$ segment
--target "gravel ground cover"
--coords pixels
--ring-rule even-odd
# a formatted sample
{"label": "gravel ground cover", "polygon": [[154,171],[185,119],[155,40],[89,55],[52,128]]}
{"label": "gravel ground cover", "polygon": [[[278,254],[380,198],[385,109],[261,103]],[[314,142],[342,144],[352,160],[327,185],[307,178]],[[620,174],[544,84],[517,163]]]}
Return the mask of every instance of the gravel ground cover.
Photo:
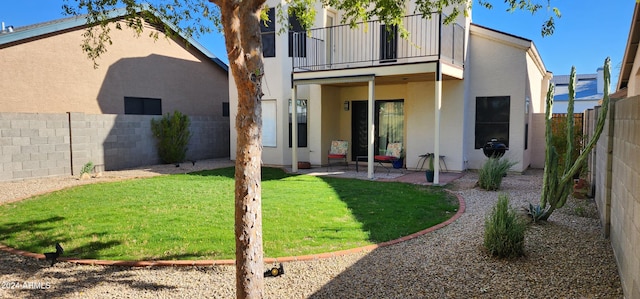
{"label": "gravel ground cover", "polygon": [[[593,202],[586,200],[570,200],[566,207],[555,212],[548,223],[530,226],[526,234],[525,257],[507,260],[492,258],[482,247],[484,219],[497,200],[498,192],[488,192],[473,187],[478,176],[469,172],[449,187],[466,201],[466,212],[455,222],[441,229],[405,242],[367,252],[310,261],[284,263],[285,274],[279,277],[265,279],[265,298],[623,298],[619,277],[609,240],[602,238],[599,222],[595,217]],[[44,261],[13,255],[0,250],[0,298],[235,298],[235,270],[233,266],[133,268],[78,265],[61,262],[51,267]],[[22,199],[31,195],[80,184],[197,170],[233,165],[227,160],[209,160],[181,166],[163,165],[140,169],[105,173],[102,177],[87,181],[66,177],[0,183],[0,203]],[[521,175],[510,175],[505,178],[500,192],[509,194],[512,206],[519,208],[538,201],[541,187],[542,171],[533,170]]]}

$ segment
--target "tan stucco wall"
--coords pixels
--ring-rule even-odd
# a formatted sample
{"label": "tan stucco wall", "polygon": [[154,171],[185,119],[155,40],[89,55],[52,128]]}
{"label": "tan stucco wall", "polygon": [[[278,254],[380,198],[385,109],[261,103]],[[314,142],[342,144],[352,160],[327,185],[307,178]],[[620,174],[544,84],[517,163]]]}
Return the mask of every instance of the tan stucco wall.
{"label": "tan stucco wall", "polygon": [[530,134],[530,138],[529,149],[531,150],[530,163],[530,168],[536,168],[540,169],[544,168],[545,156],[546,145],[545,136],[545,115],[540,113],[536,113],[532,115],[532,120],[529,125],[531,129]]}
{"label": "tan stucco wall", "polygon": [[[631,69],[629,80],[627,86],[627,94],[629,97],[637,95],[640,95],[640,63],[638,63],[636,58],[636,62],[635,60]],[[640,57],[640,48],[636,48],[636,53],[631,57]]]}
{"label": "tan stucco wall", "polygon": [[[475,111],[476,97],[487,96],[510,96],[510,104],[509,150],[505,156],[511,160],[519,162],[510,169],[516,171],[523,171],[528,167],[531,160],[530,154],[525,154],[524,141],[525,117],[525,99],[530,96],[533,102],[540,100],[541,86],[546,73],[534,64],[535,59],[528,51],[531,44],[525,41],[519,40],[507,41],[497,38],[496,33],[482,29],[472,27],[469,45],[469,58],[465,66],[467,69],[466,80],[470,80],[468,99],[468,110]],[[468,150],[469,169],[479,169],[486,159],[481,149],[474,149],[475,113],[470,113],[470,119],[466,123],[466,129],[469,133],[465,145]],[[529,149],[535,140],[530,139]],[[534,136],[530,130],[528,136]],[[533,129],[532,122],[529,128]]]}
{"label": "tan stucco wall", "polygon": [[80,28],[0,49],[0,98],[2,102],[0,111],[5,112],[61,113],[68,112],[79,112],[97,114],[124,114],[124,96],[155,98],[162,99],[162,113],[178,110],[188,115],[222,116],[222,102],[227,102],[229,97],[227,73],[193,47],[188,48],[161,36],[157,41],[147,35],[155,29],[146,26],[145,32],[138,37],[129,29],[111,31],[112,44],[97,62],[101,65],[96,70],[81,48],[83,28]]}
{"label": "tan stucco wall", "polygon": [[[415,83],[376,86],[374,91],[376,100],[404,100],[405,126],[404,148],[406,155],[405,163],[407,168],[411,169],[416,167],[420,155],[433,151],[434,143],[434,129],[435,91],[433,82],[413,82]],[[366,101],[368,96],[368,87],[364,86],[348,87],[325,87],[323,88],[322,103],[322,139],[319,143],[324,146],[320,152],[326,153],[331,140],[340,139],[352,142],[351,128],[352,110],[344,111],[343,106],[345,101]],[[441,155],[445,156],[446,164],[449,170],[463,171],[463,149],[459,146],[462,136],[462,116],[459,112],[463,105],[463,87],[461,81],[452,80],[443,82],[443,105],[441,117]],[[322,164],[326,164],[326,155],[320,155]],[[319,125],[315,122],[312,126]]]}

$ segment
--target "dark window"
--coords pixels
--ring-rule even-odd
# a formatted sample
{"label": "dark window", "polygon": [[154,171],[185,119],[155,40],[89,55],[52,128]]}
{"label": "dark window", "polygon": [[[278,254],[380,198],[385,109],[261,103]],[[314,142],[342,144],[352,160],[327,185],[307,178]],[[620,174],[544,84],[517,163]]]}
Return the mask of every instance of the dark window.
{"label": "dark window", "polygon": [[[298,147],[307,147],[307,100],[303,100],[297,99],[297,127],[298,143]],[[289,100],[289,147],[292,147],[292,133],[291,135],[292,127],[292,115],[291,100]]]}
{"label": "dark window", "polygon": [[150,115],[162,115],[161,99],[150,98],[124,97],[125,114]]}
{"label": "dark window", "polygon": [[276,37],[275,24],[275,8],[270,8],[267,13],[268,19],[267,21],[260,20],[260,26],[262,42],[263,50],[263,57],[276,57],[276,45],[275,41]]}
{"label": "dark window", "polygon": [[229,107],[229,102],[223,102],[222,105],[222,116],[224,117],[228,117],[230,116]]}
{"label": "dark window", "polygon": [[[295,57],[306,57],[306,34],[301,34],[296,35],[298,40],[294,43],[294,32],[305,32],[305,31],[300,23],[298,18],[294,15],[290,15],[289,18],[290,29],[289,30],[289,57],[293,57],[295,55]],[[294,45],[295,43],[295,54],[294,52]]]}
{"label": "dark window", "polygon": [[380,28],[380,58],[381,62],[395,62],[397,57],[397,41],[398,33],[397,26],[393,25],[386,25],[382,24]]}
{"label": "dark window", "polygon": [[475,149],[480,149],[489,141],[493,138],[497,139],[508,147],[509,145],[509,129],[510,107],[510,96],[499,96],[495,97],[476,97],[476,115],[475,138]]}

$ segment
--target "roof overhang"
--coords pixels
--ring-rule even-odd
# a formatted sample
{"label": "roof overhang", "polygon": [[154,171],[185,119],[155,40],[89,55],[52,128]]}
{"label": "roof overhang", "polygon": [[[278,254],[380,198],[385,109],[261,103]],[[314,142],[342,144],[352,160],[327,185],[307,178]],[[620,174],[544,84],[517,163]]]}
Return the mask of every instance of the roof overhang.
{"label": "roof overhang", "polygon": [[638,46],[640,41],[640,18],[639,5],[640,4],[636,3],[631,23],[628,37],[618,81],[616,90],[626,89],[630,78],[634,62],[636,59],[636,54],[638,50]]}

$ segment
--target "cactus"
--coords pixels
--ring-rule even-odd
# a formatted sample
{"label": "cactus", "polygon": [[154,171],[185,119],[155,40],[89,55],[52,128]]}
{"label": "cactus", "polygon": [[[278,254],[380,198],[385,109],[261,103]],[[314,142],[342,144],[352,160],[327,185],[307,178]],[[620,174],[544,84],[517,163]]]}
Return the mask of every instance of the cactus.
{"label": "cactus", "polygon": [[552,143],[551,114],[554,93],[553,86],[550,85],[546,100],[546,110],[545,115],[546,119],[545,136],[546,143],[545,164],[543,178],[543,185],[540,203],[540,207],[546,211],[540,218],[540,220],[547,220],[554,210],[563,207],[572,189],[573,182],[573,178],[580,170],[588,155],[595,145],[603,130],[609,106],[610,64],[610,58],[606,58],[604,64],[604,91],[602,107],[598,117],[593,137],[589,141],[576,159],[572,159],[572,153],[574,149],[574,125],[573,118],[575,94],[575,80],[576,74],[575,67],[572,67],[569,85],[569,102],[567,110],[567,120],[566,124],[567,136],[567,147],[565,152],[564,167],[560,172],[558,168],[559,155],[555,147]]}

